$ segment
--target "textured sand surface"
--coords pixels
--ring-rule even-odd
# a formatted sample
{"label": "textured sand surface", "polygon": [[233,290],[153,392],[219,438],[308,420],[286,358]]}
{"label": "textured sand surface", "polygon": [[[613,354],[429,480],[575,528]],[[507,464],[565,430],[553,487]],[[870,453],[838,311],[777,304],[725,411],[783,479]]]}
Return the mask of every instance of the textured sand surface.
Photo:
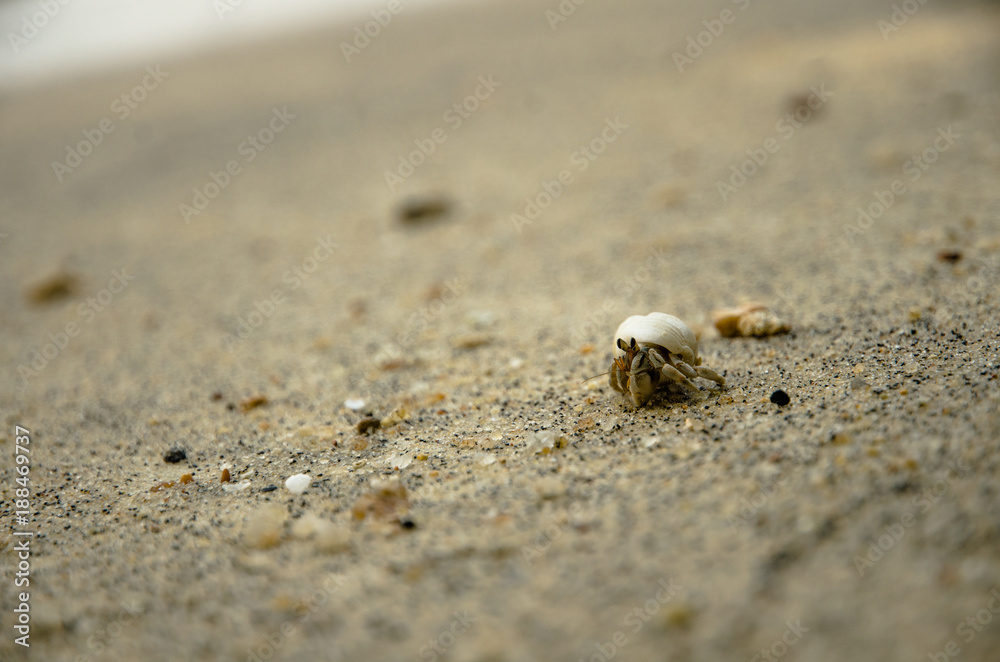
{"label": "textured sand surface", "polygon": [[[355,38],[354,23],[284,42],[134,70],[0,97],[0,258],[3,343],[1,496],[4,528],[31,531],[30,650],[14,644],[16,539],[0,538],[2,660],[708,660],[755,659],[837,660],[996,659],[1000,638],[1000,551],[997,283],[1000,279],[1000,18],[995,4],[929,2],[888,33],[893,7],[863,2],[587,2],[551,26],[558,3],[517,1],[399,13],[347,63],[340,43]],[[596,375],[609,369],[613,331],[625,316],[654,310],[677,314],[700,332],[703,361],[729,380],[722,393],[704,386],[701,398],[659,397],[638,412]],[[792,334],[722,339],[710,327],[712,309],[761,301],[794,326]],[[15,424],[31,430],[31,523],[15,525]],[[105,119],[112,130],[71,170],[52,168]],[[442,200],[446,213],[401,220],[401,204]],[[72,276],[66,296],[34,290],[58,274]],[[145,79],[147,88],[126,115],[115,101]],[[369,413],[387,425],[364,436],[355,427]],[[312,477],[304,495],[285,489],[289,475]],[[768,401],[777,388],[790,394],[787,407]],[[162,459],[174,447],[187,453],[176,465]]]}

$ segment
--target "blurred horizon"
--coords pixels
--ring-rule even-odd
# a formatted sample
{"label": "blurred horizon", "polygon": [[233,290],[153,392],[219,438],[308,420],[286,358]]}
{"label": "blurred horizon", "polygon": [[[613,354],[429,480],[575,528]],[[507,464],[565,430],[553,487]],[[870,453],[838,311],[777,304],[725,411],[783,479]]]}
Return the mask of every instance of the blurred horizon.
{"label": "blurred horizon", "polygon": [[322,25],[372,20],[371,11],[384,10],[391,4],[401,12],[409,8],[436,4],[442,0],[285,0],[279,4],[266,0],[150,0],[138,4],[122,0],[12,0],[0,3],[0,25],[5,43],[0,49],[0,87],[27,86],[136,65],[150,64],[150,58],[164,58],[213,50],[244,42],[266,39]]}

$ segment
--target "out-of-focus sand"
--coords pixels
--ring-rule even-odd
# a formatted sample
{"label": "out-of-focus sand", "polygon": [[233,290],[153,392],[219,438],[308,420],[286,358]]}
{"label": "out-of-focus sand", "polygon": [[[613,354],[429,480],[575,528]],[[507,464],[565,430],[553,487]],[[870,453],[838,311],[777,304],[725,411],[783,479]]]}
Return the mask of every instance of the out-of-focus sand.
{"label": "out-of-focus sand", "polygon": [[[239,52],[155,65],[167,74],[125,118],[111,105],[144,79],[142,69],[1,97],[0,248],[4,431],[0,439],[4,526],[13,524],[15,424],[31,430],[31,649],[13,644],[13,538],[0,539],[5,578],[0,657],[13,660],[324,659],[367,660],[748,659],[761,654],[800,660],[915,660],[953,645],[967,661],[993,659],[1000,637],[991,591],[1000,588],[996,289],[1000,276],[1000,102],[996,7],[971,3],[928,3],[886,40],[878,26],[893,10],[864,2],[690,3],[586,2],[553,31],[545,14],[558,4],[520,1],[400,13],[348,64],[340,50],[354,24]],[[580,383],[610,365],[611,334],[624,316],[652,310],[676,313],[701,332],[704,363],[726,374],[728,387],[697,400],[660,398],[637,412],[601,380]],[[757,340],[712,337],[709,311],[743,301],[764,301],[795,326],[792,334]],[[413,528],[351,513],[373,481],[393,474],[406,486]],[[114,129],[60,182],[51,166],[105,118]],[[681,73],[673,60],[725,7],[733,21]],[[443,218],[403,223],[396,210],[409,197],[445,196],[452,208]],[[29,288],[60,272],[77,277],[71,296],[36,305]],[[435,150],[393,191],[383,174],[430,140]],[[768,160],[722,199],[717,185],[764,147]],[[178,209],[213,180],[227,183],[189,224]],[[363,414],[391,415],[404,420],[364,438],[354,431]],[[267,505],[279,506],[274,547],[258,549]],[[272,123],[281,130],[262,151],[242,143]],[[292,495],[283,480],[304,471],[313,478],[305,495]],[[227,492],[218,481],[224,466],[249,489]],[[851,236],[860,204],[879,216]],[[316,539],[302,530],[315,517],[333,524]],[[268,404],[243,413],[239,403],[259,394]],[[479,91],[465,118],[449,109]],[[792,397],[781,409],[767,399],[779,387]],[[187,451],[180,465],[161,459],[174,446]],[[540,454],[539,431],[562,440]],[[152,491],[190,472],[193,482]],[[364,411],[346,409],[347,398],[363,398]]]}

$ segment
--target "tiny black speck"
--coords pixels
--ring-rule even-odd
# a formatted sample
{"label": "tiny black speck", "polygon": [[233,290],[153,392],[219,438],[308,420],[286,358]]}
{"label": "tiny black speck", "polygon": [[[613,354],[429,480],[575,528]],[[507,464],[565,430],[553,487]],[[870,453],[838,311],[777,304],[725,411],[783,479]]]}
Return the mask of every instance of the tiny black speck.
{"label": "tiny black speck", "polygon": [[186,454],[183,449],[175,448],[166,452],[163,456],[163,460],[168,463],[178,463],[186,460]]}
{"label": "tiny black speck", "polygon": [[277,487],[272,485],[268,485],[270,486],[263,487],[260,491],[264,493],[271,492],[277,490]]}
{"label": "tiny black speck", "polygon": [[416,528],[416,523],[412,519],[406,518],[399,523],[405,529],[411,529]]}
{"label": "tiny black speck", "polygon": [[783,390],[779,389],[773,392],[770,397],[770,401],[780,406],[784,406],[790,403],[790,399],[789,395]]}

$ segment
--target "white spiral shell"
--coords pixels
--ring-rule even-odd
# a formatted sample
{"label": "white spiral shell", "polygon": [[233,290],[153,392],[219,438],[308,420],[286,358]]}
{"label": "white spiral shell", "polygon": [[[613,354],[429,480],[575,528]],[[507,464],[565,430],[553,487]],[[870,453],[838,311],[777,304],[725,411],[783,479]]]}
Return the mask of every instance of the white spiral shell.
{"label": "white spiral shell", "polygon": [[614,357],[624,356],[624,352],[618,345],[618,340],[622,339],[627,346],[633,337],[640,348],[651,346],[661,347],[678,356],[690,366],[698,366],[702,363],[698,353],[697,339],[688,325],[676,316],[658,312],[652,312],[647,315],[634,315],[629,317],[619,325],[614,337]]}

